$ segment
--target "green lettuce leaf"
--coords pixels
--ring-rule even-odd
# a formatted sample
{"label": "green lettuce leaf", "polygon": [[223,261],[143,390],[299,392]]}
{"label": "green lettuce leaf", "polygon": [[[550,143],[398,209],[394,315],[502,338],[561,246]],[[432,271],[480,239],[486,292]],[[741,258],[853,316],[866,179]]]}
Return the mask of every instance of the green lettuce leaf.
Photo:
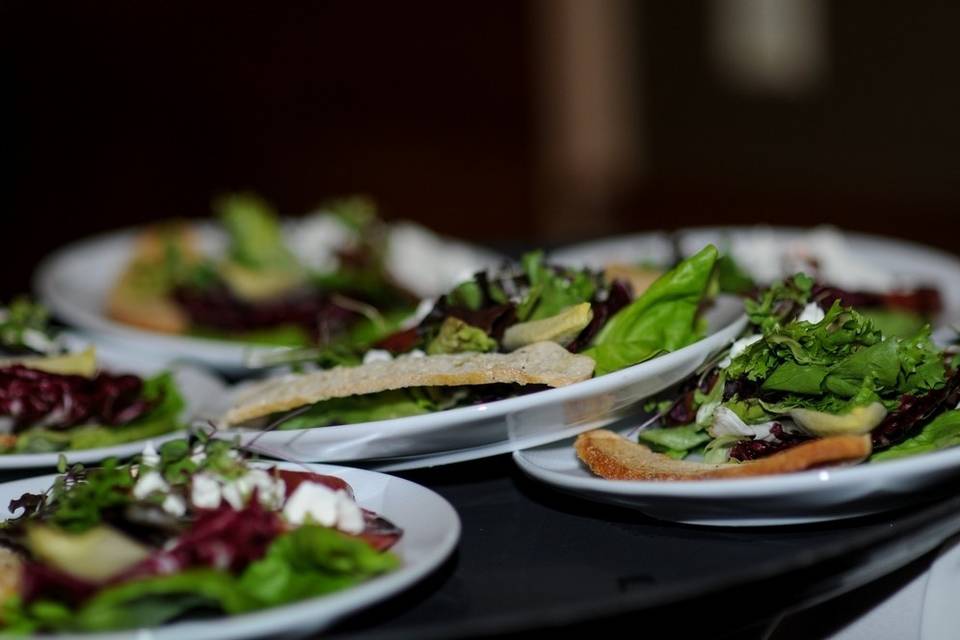
{"label": "green lettuce leaf", "polygon": [[185,402],[171,373],[165,372],[144,380],[142,395],[146,400],[157,403],[148,413],[125,425],[109,426],[92,424],[63,429],[32,428],[18,435],[14,449],[17,453],[35,453],[96,448],[116,445],[157,436],[182,428],[180,416],[185,406]]}
{"label": "green lettuce leaf", "polygon": [[812,290],[813,280],[804,274],[799,273],[794,276],[774,284],[766,290],[757,302],[748,298],[744,300],[744,305],[751,324],[759,328],[761,332],[765,334],[796,312],[809,302]]}
{"label": "green lettuce leaf", "polygon": [[662,352],[675,350],[691,344],[703,336],[704,328],[699,320],[699,310],[710,283],[718,253],[715,247],[710,244],[698,253],[682,262],[659,278],[637,299],[613,316],[596,337],[591,347],[583,353],[596,360],[596,375],[612,372],[644,361]]}
{"label": "green lettuce leaf", "polygon": [[400,563],[395,553],[377,551],[364,541],[325,527],[307,524],[277,537],[270,545],[264,557],[248,565],[238,577],[219,569],[195,568],[173,574],[137,579],[104,588],[74,611],[59,602],[40,601],[25,605],[17,598],[5,601],[2,613],[7,632],[30,633],[44,629],[94,632],[155,626],[195,610],[219,610],[229,614],[237,614],[288,603],[341,590],[373,577],[396,569]]}
{"label": "green lettuce leaf", "polygon": [[529,280],[530,291],[517,308],[517,319],[522,322],[550,317],[573,305],[591,301],[597,289],[595,277],[586,270],[555,269],[545,264],[542,250],[524,254],[521,260],[522,266]]}
{"label": "green lettuce leaf", "polygon": [[873,454],[870,458],[871,462],[894,459],[925,453],[960,445],[960,411],[952,410],[941,414],[930,422],[917,434],[885,450]]}
{"label": "green lettuce leaf", "polygon": [[319,402],[303,413],[299,413],[281,423],[277,429],[290,430],[400,418],[428,413],[449,407],[450,402],[445,391],[439,389],[399,389],[370,394],[335,398]]}
{"label": "green lettuce leaf", "polygon": [[700,426],[694,423],[689,425],[642,430],[637,437],[640,441],[651,445],[654,450],[662,452],[666,450],[685,453],[711,440],[711,436]]}
{"label": "green lettuce leaf", "polygon": [[728,252],[718,257],[717,264],[717,276],[719,289],[721,292],[734,294],[744,294],[748,293],[754,289],[756,285],[752,278],[747,272],[743,270],[735,260]]}
{"label": "green lettuce leaf", "polygon": [[271,606],[337,591],[379,574],[388,572],[399,566],[399,559],[393,553],[377,551],[364,541],[346,536],[329,528],[306,525],[280,537],[270,546],[265,557],[249,565],[240,578],[240,588],[256,600],[260,606]]}
{"label": "green lettuce leaf", "polygon": [[919,314],[911,311],[892,309],[858,309],[884,336],[891,337],[909,338],[919,333],[925,327],[926,319]]}
{"label": "green lettuce leaf", "polygon": [[277,214],[264,200],[253,194],[247,193],[225,195],[214,202],[214,209],[224,225],[229,236],[229,243],[227,251],[229,258],[237,263],[254,270],[274,270],[295,271],[300,269],[299,262],[283,241]]}

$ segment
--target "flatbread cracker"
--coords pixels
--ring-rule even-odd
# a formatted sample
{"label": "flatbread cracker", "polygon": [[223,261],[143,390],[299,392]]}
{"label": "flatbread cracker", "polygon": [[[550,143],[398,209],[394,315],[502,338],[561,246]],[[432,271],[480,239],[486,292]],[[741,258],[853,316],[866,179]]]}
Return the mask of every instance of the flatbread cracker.
{"label": "flatbread cracker", "polygon": [[222,420],[227,425],[234,425],[278,412],[291,410],[327,399],[367,394],[396,389],[426,386],[453,386],[501,383],[538,384],[560,387],[591,378],[595,364],[591,358],[571,353],[554,342],[539,342],[508,354],[492,353],[468,353],[419,357],[404,356],[390,361],[369,363],[354,367],[342,367],[298,375],[290,375],[256,384],[239,397]]}
{"label": "flatbread cracker", "polygon": [[800,471],[824,465],[859,462],[869,456],[872,448],[869,435],[848,435],[814,439],[762,459],[736,464],[710,464],[673,459],[607,430],[595,430],[579,435],[575,443],[576,454],[596,475],[613,480],[684,481],[770,475]]}

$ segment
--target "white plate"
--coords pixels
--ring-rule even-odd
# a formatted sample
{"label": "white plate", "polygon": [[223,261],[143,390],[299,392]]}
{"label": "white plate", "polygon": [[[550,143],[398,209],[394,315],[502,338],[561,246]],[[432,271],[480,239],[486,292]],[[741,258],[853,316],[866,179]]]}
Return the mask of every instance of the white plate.
{"label": "white plate", "polygon": [[[518,397],[418,416],[365,423],[288,431],[268,431],[228,430],[217,433],[224,438],[239,436],[243,444],[260,453],[287,460],[310,461],[353,461],[441,454],[462,455],[464,450],[497,445],[480,455],[492,455],[565,437],[612,422],[634,403],[679,381],[691,373],[712,354],[732,341],[746,323],[740,300],[723,295],[707,315],[710,334],[703,340],[677,351],[625,369],[565,387],[546,390]],[[423,459],[423,466],[433,466]]]}
{"label": "white plate", "polygon": [[[403,536],[393,549],[401,558],[402,566],[397,570],[344,591],[254,613],[203,620],[181,622],[156,628],[95,635],[103,640],[118,640],[122,638],[158,640],[217,640],[313,633],[329,626],[343,617],[397,594],[413,585],[439,566],[455,548],[459,538],[461,526],[456,512],[448,502],[432,491],[406,480],[366,470],[322,465],[310,465],[310,470],[340,477],[350,484],[360,505],[376,512],[403,529]],[[49,487],[56,476],[50,475],[0,484],[0,519],[12,516],[6,506],[10,500],[28,492],[42,491]],[[42,636],[48,638],[92,638],[94,634]],[[279,463],[282,468],[299,468],[294,465]]]}
{"label": "white plate", "polygon": [[[86,332],[96,344],[137,353],[147,360],[164,365],[176,360],[190,361],[234,373],[243,373],[245,358],[254,351],[274,351],[275,347],[259,347],[248,344],[189,336],[168,335],[138,328],[112,320],[104,314],[105,301],[115,281],[129,260],[135,238],[143,230],[127,229],[82,240],[61,249],[46,258],[35,273],[34,288],[41,300],[62,320]],[[445,251],[429,252],[417,261],[407,259],[406,279],[418,270],[428,272],[422,280],[429,285],[415,290],[419,295],[430,296],[444,293],[466,274],[500,263],[502,258],[494,253],[463,243],[442,239]],[[200,247],[205,255],[220,255],[226,242],[223,232],[212,224],[198,222],[195,226]],[[407,224],[398,225],[398,254],[404,255],[424,246],[425,239]]]}
{"label": "white plate", "polygon": [[514,453],[514,460],[525,473],[549,485],[591,500],[633,508],[660,519],[702,525],[731,526],[764,526],[797,524],[854,517],[905,506],[923,496],[923,492],[950,477],[960,475],[960,447],[903,459],[845,467],[753,478],[681,482],[611,481],[593,475],[578,459],[570,439]]}
{"label": "white plate", "polygon": [[[142,451],[146,439],[113,446],[51,453],[33,453],[0,455],[0,470],[45,467],[56,467],[61,452],[70,463],[88,463],[97,462],[109,457],[129,457]],[[216,398],[225,393],[226,387],[221,380],[195,367],[185,366],[174,366],[172,370],[180,392],[187,404],[182,414],[183,424],[189,424],[194,417],[205,414],[212,398]],[[112,360],[100,358],[98,362],[106,369],[115,373],[129,372],[144,375],[151,373],[140,367],[114,367]],[[149,439],[157,443],[184,436],[185,431],[176,431]]]}
{"label": "white plate", "polygon": [[[684,255],[691,255],[710,242],[725,251],[728,246],[740,263],[760,280],[770,280],[792,274],[790,265],[774,259],[779,251],[784,255],[801,247],[830,261],[832,274],[845,282],[832,284],[870,290],[884,290],[901,286],[917,286],[930,285],[938,288],[943,300],[944,308],[940,322],[944,324],[960,322],[960,258],[927,246],[891,238],[827,228],[812,229],[755,226],[699,228],[678,231],[673,234],[654,232],[608,238],[567,247],[552,253],[549,258],[557,263],[600,268],[611,262],[631,262],[644,261],[656,264],[668,264],[673,257],[672,237],[678,239],[679,248]],[[837,256],[838,252],[849,253],[844,260]],[[762,264],[756,261],[761,258],[767,258]]]}

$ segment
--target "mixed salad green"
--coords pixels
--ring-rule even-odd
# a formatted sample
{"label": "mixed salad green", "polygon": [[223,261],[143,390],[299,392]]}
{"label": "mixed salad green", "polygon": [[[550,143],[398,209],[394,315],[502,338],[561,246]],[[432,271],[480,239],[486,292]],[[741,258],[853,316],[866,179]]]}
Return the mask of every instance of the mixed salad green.
{"label": "mixed salad green", "polygon": [[[204,255],[187,224],[173,223],[149,230],[139,245],[139,250],[117,282],[108,303],[108,313],[117,320],[160,331],[283,346],[342,343],[363,346],[363,341],[381,337],[415,309],[416,298],[393,280],[386,265],[389,227],[378,217],[372,201],[358,197],[329,202],[322,213],[300,221],[293,233],[285,233],[278,215],[268,203],[251,193],[238,193],[217,199],[213,208],[228,240],[223,257]],[[291,240],[305,246],[298,252],[290,246]]]}
{"label": "mixed salad green", "polygon": [[161,435],[181,428],[184,401],[171,374],[166,372],[144,379],[134,375],[108,373],[97,369],[96,356],[92,347],[77,353],[67,352],[50,325],[44,308],[21,297],[0,310],[0,394],[0,454],[43,453],[111,446]]}
{"label": "mixed salad green", "polygon": [[816,297],[814,280],[800,273],[744,301],[750,324],[745,334],[725,354],[709,363],[677,389],[649,402],[647,406],[657,416],[638,436],[641,442],[674,457],[701,456],[707,462],[745,461],[764,457],[815,438],[847,434],[870,434],[875,461],[951,446],[960,439],[960,376],[955,352],[936,347],[926,326],[908,337],[886,336],[871,319],[855,309]]}
{"label": "mixed salad green", "polygon": [[257,463],[241,455],[229,442],[200,438],[169,441],[156,450],[149,444],[135,461],[123,464],[110,458],[97,468],[61,465],[61,474],[44,493],[27,493],[11,502],[10,511],[18,515],[0,526],[0,630],[16,634],[56,631],[94,632],[154,626],[189,616],[246,613],[339,591],[399,567],[400,559],[388,550],[402,534],[389,522],[356,504],[350,486],[340,478]]}
{"label": "mixed salad green", "polygon": [[[606,279],[602,273],[547,264],[541,251],[529,253],[516,265],[509,265],[495,271],[480,272],[434,302],[423,305],[420,319],[376,342],[373,349],[328,349],[282,354],[288,360],[307,357],[323,368],[339,365],[354,366],[402,356],[425,357],[447,354],[510,352],[544,341],[558,343],[573,353],[581,353],[595,360],[594,375],[601,375],[643,362],[660,354],[687,346],[703,337],[707,328],[702,313],[716,290],[716,249],[710,245],[661,276],[646,291],[635,297],[627,281]],[[485,402],[540,389],[535,385],[479,384],[467,386],[405,388],[324,400],[289,414],[272,415],[269,421],[276,429],[291,429],[346,424],[418,415],[470,404]]]}

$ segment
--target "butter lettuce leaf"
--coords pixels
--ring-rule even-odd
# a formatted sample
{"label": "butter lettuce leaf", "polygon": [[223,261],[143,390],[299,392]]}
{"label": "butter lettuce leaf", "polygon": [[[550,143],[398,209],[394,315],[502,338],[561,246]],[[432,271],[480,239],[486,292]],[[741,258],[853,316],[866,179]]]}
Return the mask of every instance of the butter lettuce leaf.
{"label": "butter lettuce leaf", "polygon": [[614,315],[595,338],[591,347],[583,352],[596,361],[596,375],[600,375],[642,362],[663,352],[672,351],[693,343],[704,335],[705,329],[699,317],[699,310],[710,286],[718,252],[714,246],[708,245],[698,253],[685,260],[659,278],[637,299]]}

